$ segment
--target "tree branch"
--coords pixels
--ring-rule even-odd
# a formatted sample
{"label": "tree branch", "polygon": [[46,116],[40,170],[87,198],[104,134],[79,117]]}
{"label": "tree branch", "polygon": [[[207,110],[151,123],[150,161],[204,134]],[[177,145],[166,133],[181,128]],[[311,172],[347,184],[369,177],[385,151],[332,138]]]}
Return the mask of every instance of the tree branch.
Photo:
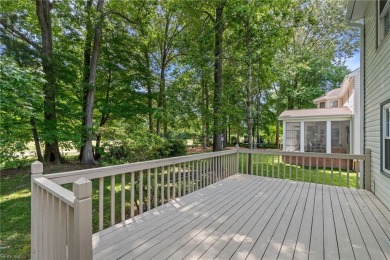
{"label": "tree branch", "polygon": [[215,19],[212,14],[205,10],[202,10],[201,12],[206,14],[210,19],[210,21],[211,19],[214,24],[216,22]]}
{"label": "tree branch", "polygon": [[2,25],[6,32],[13,35],[29,44],[40,53],[42,52],[42,48],[41,46],[30,39],[25,35],[16,29],[12,26],[6,23],[7,22],[3,19],[1,19],[0,22],[1,26]]}
{"label": "tree branch", "polygon": [[107,14],[105,15],[109,15],[111,14],[116,15],[128,22],[135,25],[139,25],[139,22],[135,20],[133,20],[129,18],[123,14],[115,11],[109,11],[105,13]]}

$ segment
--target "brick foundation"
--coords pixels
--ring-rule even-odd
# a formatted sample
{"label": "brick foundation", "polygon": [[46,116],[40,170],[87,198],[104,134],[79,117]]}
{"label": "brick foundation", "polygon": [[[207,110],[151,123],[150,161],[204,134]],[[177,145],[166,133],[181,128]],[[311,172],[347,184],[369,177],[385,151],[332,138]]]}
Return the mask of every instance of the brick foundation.
{"label": "brick foundation", "polygon": [[[316,164],[317,158],[313,157],[309,157],[291,156],[282,156],[282,159],[284,163],[289,164],[290,162],[290,157],[291,157],[291,164],[296,165],[302,166],[304,162],[304,164],[305,168],[309,166],[311,159],[311,167],[313,168],[317,168]],[[333,169],[339,169],[339,165],[340,165],[340,169],[346,170],[348,165],[348,159],[340,159],[322,158],[318,158],[318,167],[322,169],[325,165],[325,168],[331,168],[332,166],[332,160],[333,162]],[[359,169],[359,165],[357,162],[356,166],[354,162],[352,159],[349,159],[349,169],[352,170],[356,170],[355,168]]]}

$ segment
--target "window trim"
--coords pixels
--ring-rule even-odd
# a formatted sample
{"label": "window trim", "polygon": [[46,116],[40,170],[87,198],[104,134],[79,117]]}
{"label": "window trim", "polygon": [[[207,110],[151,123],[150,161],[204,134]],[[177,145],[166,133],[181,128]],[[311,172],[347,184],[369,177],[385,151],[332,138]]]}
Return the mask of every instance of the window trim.
{"label": "window trim", "polygon": [[[381,20],[385,15],[383,14],[387,12],[386,11],[382,11],[380,14],[380,4],[381,0],[377,0],[376,3],[376,44],[378,49],[390,34],[390,32],[383,32],[384,29],[382,28],[384,25]],[[390,0],[387,0],[387,1],[383,9],[384,10],[386,10],[387,9],[390,14]]]}
{"label": "window trim", "polygon": [[386,121],[384,112],[386,109],[390,109],[390,99],[387,99],[387,100],[381,103],[380,106],[380,153],[380,167],[381,173],[388,177],[390,177],[390,170],[385,169],[384,164],[385,163],[384,158],[385,147],[384,146],[385,135],[386,125]]}

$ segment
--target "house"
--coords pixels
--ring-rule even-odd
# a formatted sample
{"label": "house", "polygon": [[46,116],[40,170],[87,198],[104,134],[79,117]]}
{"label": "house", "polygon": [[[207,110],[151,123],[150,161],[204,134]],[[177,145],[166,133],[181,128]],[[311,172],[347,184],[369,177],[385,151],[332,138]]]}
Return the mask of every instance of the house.
{"label": "house", "polygon": [[347,14],[347,22],[350,26],[354,26],[360,28],[361,34],[361,74],[362,118],[361,124],[363,133],[360,141],[363,148],[371,150],[371,185],[365,189],[369,189],[390,209],[390,0],[361,1],[355,0],[349,0]]}
{"label": "house", "polygon": [[[348,154],[360,154],[360,115],[360,68],[349,74],[346,75],[340,88],[333,89],[324,95],[312,101],[318,107],[314,109],[286,110],[278,118],[283,121],[284,151],[293,152],[339,153]],[[343,161],[342,169],[347,167],[347,162]]]}

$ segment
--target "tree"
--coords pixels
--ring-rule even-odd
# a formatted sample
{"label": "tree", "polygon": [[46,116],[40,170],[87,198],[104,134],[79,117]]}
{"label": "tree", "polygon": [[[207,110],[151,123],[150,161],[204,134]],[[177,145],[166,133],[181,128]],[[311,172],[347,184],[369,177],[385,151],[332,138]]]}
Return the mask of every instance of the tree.
{"label": "tree", "polygon": [[44,120],[45,145],[44,160],[47,162],[51,162],[60,163],[61,157],[59,149],[57,127],[56,104],[56,93],[57,89],[56,84],[57,75],[56,77],[55,64],[53,50],[52,28],[51,15],[52,5],[51,1],[35,0],[36,14],[40,28],[41,44],[37,43],[22,30],[7,22],[7,18],[12,19],[9,17],[3,16],[0,22],[4,32],[28,44],[39,53],[45,78],[45,84],[43,85],[44,99]]}
{"label": "tree", "polygon": [[[98,0],[96,9],[100,17],[95,25],[94,31],[94,35],[90,57],[89,61],[89,42],[86,42],[86,48],[84,56],[86,62],[85,66],[89,67],[88,70],[88,80],[84,94],[84,112],[83,125],[86,131],[85,142],[81,151],[81,163],[86,164],[96,164],[94,157],[92,146],[93,130],[93,112],[94,104],[95,86],[97,70],[99,54],[100,54],[100,47],[102,40],[102,25],[104,17],[103,11],[104,5],[104,0]],[[90,41],[90,36],[88,37],[89,32],[87,32],[87,41]],[[91,29],[89,25],[86,29]],[[88,6],[92,1],[87,3]]]}
{"label": "tree", "polygon": [[[0,15],[0,54],[18,64],[11,66],[24,71],[43,71],[41,79],[30,86],[42,89],[44,97],[41,108],[34,103],[34,113],[28,114],[28,120],[18,121],[24,125],[19,129],[24,133],[29,133],[24,140],[34,141],[38,150],[40,141],[45,143],[44,160],[60,163],[59,147],[79,146],[81,163],[94,163],[104,155],[103,148],[107,140],[114,141],[118,133],[124,134],[122,126],[129,130],[129,136],[138,131],[201,139],[204,148],[208,146],[212,134],[214,152],[222,149],[222,134],[225,142],[237,142],[244,136],[252,148],[256,134],[259,142],[261,132],[267,134],[271,140],[278,139],[278,115],[285,109],[307,108],[313,106],[311,100],[337,85],[345,74],[344,59],[356,48],[355,35],[344,24],[343,17],[344,3],[331,1],[290,0],[286,1],[213,0],[195,1],[187,0],[151,1],[139,0],[35,1],[35,6],[23,1],[3,0],[4,11]],[[96,137],[96,148],[91,144]]]}
{"label": "tree", "polygon": [[225,28],[224,21],[224,10],[226,2],[224,1],[218,1],[215,10],[215,18],[213,19],[214,25],[215,34],[214,43],[214,59],[215,57],[214,66],[214,91],[213,116],[214,118],[213,151],[218,151],[222,150],[222,112],[221,114],[223,85],[222,79],[223,61],[223,33]]}

